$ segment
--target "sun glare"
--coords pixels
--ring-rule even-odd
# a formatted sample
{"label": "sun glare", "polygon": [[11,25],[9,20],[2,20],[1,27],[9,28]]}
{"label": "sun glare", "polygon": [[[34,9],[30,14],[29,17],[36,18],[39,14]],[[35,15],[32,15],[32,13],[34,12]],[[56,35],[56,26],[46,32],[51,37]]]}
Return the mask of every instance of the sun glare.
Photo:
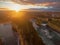
{"label": "sun glare", "polygon": [[10,4],[12,5],[8,8],[11,10],[15,10],[17,12],[23,9],[22,5],[17,4],[13,3],[14,4]]}
{"label": "sun glare", "polygon": [[17,12],[21,10],[22,10],[21,6],[15,5],[13,6],[12,6],[8,9],[13,10],[15,10]]}
{"label": "sun glare", "polygon": [[5,2],[7,1],[0,1],[0,8],[6,8],[10,10],[15,10],[17,12],[21,10],[22,10],[23,7],[21,7],[23,6],[14,2],[9,1]]}
{"label": "sun glare", "polygon": [[13,10],[17,12],[23,10],[21,9],[25,9],[36,8],[40,8],[38,9],[45,8],[43,9],[54,8],[52,7],[44,6],[32,5],[24,5],[18,4],[14,2],[8,1],[10,2],[1,1],[3,2],[0,2],[1,3],[0,8],[5,7],[3,8],[8,8],[9,10]]}

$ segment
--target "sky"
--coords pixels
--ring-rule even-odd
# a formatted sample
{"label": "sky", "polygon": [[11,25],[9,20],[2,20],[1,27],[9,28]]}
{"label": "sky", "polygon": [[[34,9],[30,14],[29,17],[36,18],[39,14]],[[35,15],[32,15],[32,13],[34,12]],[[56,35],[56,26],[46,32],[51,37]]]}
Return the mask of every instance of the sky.
{"label": "sky", "polygon": [[35,4],[33,5],[38,4],[38,5],[43,3],[45,3],[43,4],[48,3],[46,4],[51,3],[49,4],[54,3],[59,4],[60,2],[60,0],[0,0],[1,1],[8,1],[6,2],[11,1],[16,2],[20,4],[26,4],[24,5],[31,4]]}
{"label": "sky", "polygon": [[22,4],[27,4],[25,5],[29,4],[36,5],[42,6],[41,5],[49,7],[54,7],[51,9],[50,10],[60,11],[60,0],[13,0],[15,1]]}
{"label": "sky", "polygon": [[60,0],[12,0],[14,1],[22,3],[25,2],[23,3],[29,4],[27,3],[34,4],[39,4],[45,2],[60,2]]}
{"label": "sky", "polygon": [[[53,9],[60,10],[60,5],[59,7],[60,3],[60,0],[0,0],[1,1],[8,1],[6,2],[11,1],[12,1],[22,5],[33,5],[42,6],[53,7]],[[0,4],[1,5],[1,2]],[[2,6],[0,6],[0,7],[1,7]]]}
{"label": "sky", "polygon": [[12,0],[14,1],[21,4],[27,4],[25,5],[30,4],[37,5],[41,5],[42,4],[51,6],[58,7],[60,8],[59,4],[60,6],[60,0]]}

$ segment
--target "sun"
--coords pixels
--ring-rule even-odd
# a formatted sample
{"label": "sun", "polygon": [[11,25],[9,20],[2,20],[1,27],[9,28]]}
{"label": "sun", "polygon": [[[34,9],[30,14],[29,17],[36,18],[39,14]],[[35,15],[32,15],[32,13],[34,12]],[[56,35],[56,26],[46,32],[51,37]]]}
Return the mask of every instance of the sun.
{"label": "sun", "polygon": [[12,5],[8,7],[10,10],[13,10],[17,12],[23,9],[23,6],[19,4],[13,3],[9,5]]}
{"label": "sun", "polygon": [[8,8],[11,10],[13,10],[17,12],[23,9],[20,7],[22,6],[14,5]]}
{"label": "sun", "polygon": [[9,2],[11,1],[8,2],[4,1],[6,2],[3,1],[1,2],[0,3],[2,3],[2,5],[0,5],[2,7],[10,9],[8,10],[13,10],[17,12],[23,9],[24,7],[20,4],[18,4],[14,2]]}
{"label": "sun", "polygon": [[27,5],[19,4],[15,2],[9,1],[0,1],[0,8],[6,8],[10,10],[13,10],[17,12],[22,10],[23,9],[29,9],[35,6]]}
{"label": "sun", "polygon": [[24,7],[20,4],[14,3],[16,2],[8,1],[0,1],[0,8],[6,8],[10,10],[13,10],[17,12],[23,9]]}
{"label": "sun", "polygon": [[10,1],[0,1],[0,8],[6,8],[10,10],[13,10],[17,12],[22,10],[23,9],[29,9],[33,7],[34,6],[28,5],[18,4],[18,3]]}

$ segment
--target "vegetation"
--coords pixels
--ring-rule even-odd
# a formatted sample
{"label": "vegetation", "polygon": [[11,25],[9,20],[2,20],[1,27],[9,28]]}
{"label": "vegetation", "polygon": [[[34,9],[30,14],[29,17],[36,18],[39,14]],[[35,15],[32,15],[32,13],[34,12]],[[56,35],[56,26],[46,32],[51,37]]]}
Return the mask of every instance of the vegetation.
{"label": "vegetation", "polygon": [[50,20],[48,23],[48,25],[57,31],[60,32],[60,19],[53,19],[55,18],[51,19]]}
{"label": "vegetation", "polygon": [[[52,12],[32,12],[32,11],[27,11],[27,12],[24,12],[24,11],[23,12],[18,12],[18,13],[11,11],[9,12],[9,11],[5,11],[5,12],[3,12],[0,14],[0,19],[1,21],[0,22],[6,21],[9,20],[13,22],[13,24],[15,24],[17,26],[17,32],[19,35],[21,45],[44,45],[44,43],[42,42],[42,39],[39,37],[38,33],[35,30],[32,25],[31,22],[29,22],[30,19],[35,18],[36,19],[36,23],[39,25],[42,23],[42,21],[48,21],[49,22],[48,25],[50,25],[50,27],[54,28],[56,24],[56,27],[59,27],[60,25],[59,24],[60,22],[59,21],[58,22],[56,20],[50,20],[50,21],[48,21],[48,18],[52,18]],[[58,14],[58,16],[60,16],[59,14],[60,14],[59,12],[53,12],[55,14],[55,13]],[[3,15],[2,18],[1,15]],[[58,29],[58,28],[55,28]],[[4,16],[4,15],[6,15]],[[6,19],[8,19],[6,20]],[[7,12],[8,12],[8,13]],[[6,16],[7,16],[7,17]]]}

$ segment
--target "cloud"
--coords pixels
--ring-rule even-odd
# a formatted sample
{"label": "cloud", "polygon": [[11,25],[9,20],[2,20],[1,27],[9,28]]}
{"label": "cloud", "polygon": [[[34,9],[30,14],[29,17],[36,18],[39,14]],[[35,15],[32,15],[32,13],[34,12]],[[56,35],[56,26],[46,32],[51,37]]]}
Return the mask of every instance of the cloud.
{"label": "cloud", "polygon": [[55,8],[60,8],[59,4],[60,6],[60,0],[12,0],[20,4],[27,5],[34,5],[45,6],[51,6]]}
{"label": "cloud", "polygon": [[37,4],[45,2],[60,2],[60,0],[13,0],[17,2],[18,2],[22,3],[21,2],[25,4],[29,4],[27,3],[32,4]]}
{"label": "cloud", "polygon": [[[55,8],[55,9],[59,9],[60,11],[60,0],[9,0],[7,1],[11,1],[24,5],[32,5],[45,6],[51,6]],[[3,0],[5,1],[6,1],[8,0]],[[1,2],[2,0],[0,0]]]}

